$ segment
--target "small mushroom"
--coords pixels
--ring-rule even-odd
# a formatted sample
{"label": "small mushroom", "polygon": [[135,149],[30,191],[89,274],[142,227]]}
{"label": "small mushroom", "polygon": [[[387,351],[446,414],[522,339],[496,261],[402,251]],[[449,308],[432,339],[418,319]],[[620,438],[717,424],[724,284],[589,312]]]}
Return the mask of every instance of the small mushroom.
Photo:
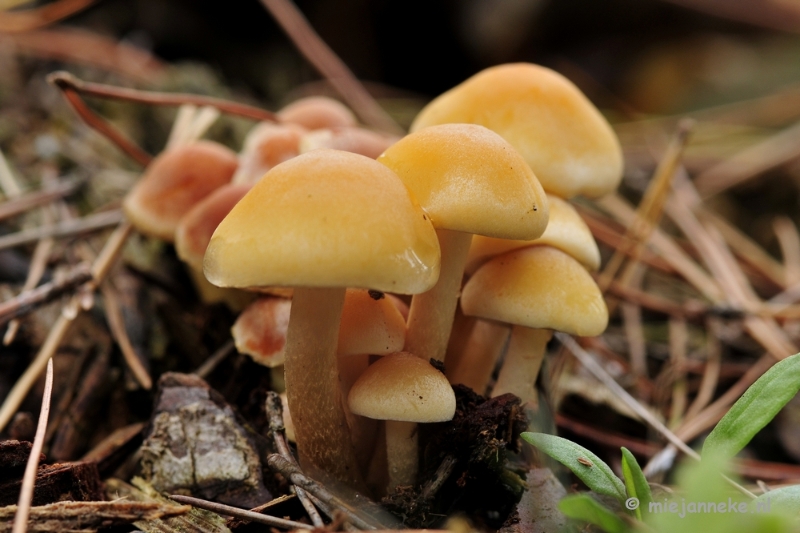
{"label": "small mushroom", "polygon": [[263,122],[254,127],[248,134],[245,139],[243,147],[239,155],[239,166],[231,182],[238,184],[251,184],[259,180],[265,173],[278,164],[299,155],[299,141],[306,132],[306,128],[293,124],[279,124]]}
{"label": "small mushroom", "polygon": [[236,154],[229,149],[217,143],[202,140],[171,149],[157,156],[147,168],[143,177],[126,196],[123,203],[125,214],[134,226],[141,232],[170,242],[174,241],[176,229],[182,217],[196,204],[214,191],[230,181],[238,165]]}
{"label": "small mushroom", "polygon": [[398,174],[428,215],[436,228],[442,253],[442,268],[439,280],[433,290],[413,297],[408,322],[408,334],[405,350],[426,360],[433,359],[444,361],[468,251],[473,234],[513,239],[533,239],[540,236],[547,225],[548,205],[544,192],[529,166],[509,143],[492,131],[474,124],[445,124],[420,130],[401,139],[377,159]]}
{"label": "small mushroom", "polygon": [[479,268],[465,285],[461,301],[462,308],[465,314],[513,325],[512,334],[504,363],[492,393],[494,397],[511,391],[532,406],[537,404],[535,383],[545,352],[546,345],[555,330],[581,336],[596,336],[604,331],[608,321],[608,311],[602,294],[590,274],[579,262],[560,250],[549,246],[533,246],[517,249],[496,257]]}
{"label": "small mushroom", "polygon": [[285,379],[301,462],[308,461],[338,479],[357,487],[363,486],[342,406],[336,359],[339,326],[346,286],[404,293],[424,292],[434,284],[439,271],[439,249],[433,228],[394,172],[365,156],[333,150],[316,150],[284,162],[270,170],[233,209],[214,232],[204,260],[206,278],[216,285],[233,287],[278,286],[295,287],[285,351]]}
{"label": "small mushroom", "polygon": [[455,413],[456,401],[454,392],[444,375],[429,363],[407,352],[400,352],[383,357],[368,368],[353,386],[348,397],[348,403],[352,412],[362,416],[385,421],[387,459],[389,474],[389,490],[401,485],[413,485],[416,480],[418,464],[417,424],[450,421]]}
{"label": "small mushroom", "polygon": [[297,124],[309,130],[314,130],[327,128],[357,126],[356,118],[350,109],[340,102],[331,98],[323,96],[311,96],[299,99],[285,106],[277,113],[280,119],[285,123]]}
{"label": "small mushroom", "polygon": [[589,197],[602,196],[617,188],[622,176],[623,160],[620,144],[610,125],[595,107],[575,85],[559,73],[527,62],[495,66],[486,69],[430,102],[416,117],[410,130],[414,132],[436,124],[453,123],[470,123],[482,125],[499,134],[514,146],[533,170],[546,191],[567,199],[579,194]]}
{"label": "small mushroom", "polygon": [[342,127],[321,129],[308,132],[302,136],[299,145],[300,152],[304,153],[315,149],[326,148],[341,150],[360,154],[375,159],[399,139],[359,127]]}

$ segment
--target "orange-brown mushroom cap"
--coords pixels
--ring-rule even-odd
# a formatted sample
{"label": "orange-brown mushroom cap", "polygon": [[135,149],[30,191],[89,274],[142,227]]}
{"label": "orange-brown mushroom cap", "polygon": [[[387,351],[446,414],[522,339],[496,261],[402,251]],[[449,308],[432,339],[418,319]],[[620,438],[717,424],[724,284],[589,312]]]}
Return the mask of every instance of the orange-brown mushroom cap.
{"label": "orange-brown mushroom cap", "polygon": [[220,144],[209,141],[199,141],[172,149],[156,157],[146,170],[144,175],[124,199],[123,206],[126,215],[134,226],[141,232],[172,242],[180,219],[196,204],[217,189],[230,181],[238,165],[238,159],[234,152]]}

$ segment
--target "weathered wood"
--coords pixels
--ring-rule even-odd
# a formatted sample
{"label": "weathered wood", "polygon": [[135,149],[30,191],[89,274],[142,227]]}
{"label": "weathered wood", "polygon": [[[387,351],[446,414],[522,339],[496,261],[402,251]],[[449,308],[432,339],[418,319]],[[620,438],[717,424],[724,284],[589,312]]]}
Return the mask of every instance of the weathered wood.
{"label": "weathered wood", "polygon": [[[76,501],[85,501],[102,500],[103,496],[100,479],[96,464],[91,462],[77,462],[75,463],[62,463],[40,466],[36,478],[33,500],[33,505],[39,506],[65,500]],[[0,484],[0,506],[11,505],[16,503],[19,496],[21,485],[21,473],[19,478]]]}

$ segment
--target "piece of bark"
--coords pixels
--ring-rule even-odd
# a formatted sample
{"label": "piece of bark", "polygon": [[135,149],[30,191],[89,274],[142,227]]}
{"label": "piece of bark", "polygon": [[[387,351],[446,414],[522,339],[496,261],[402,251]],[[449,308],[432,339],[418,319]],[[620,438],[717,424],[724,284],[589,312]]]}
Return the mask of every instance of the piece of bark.
{"label": "piece of bark", "polygon": [[563,531],[567,524],[567,519],[558,508],[559,501],[567,495],[567,491],[548,468],[533,468],[527,473],[526,480],[528,488],[524,493],[514,512],[498,533],[551,533]]}
{"label": "piece of bark", "polygon": [[[13,440],[0,441],[0,479],[4,479],[8,476],[15,477],[22,474],[31,452],[32,446],[32,442]],[[44,461],[45,457],[42,453],[39,461]]]}
{"label": "piece of bark", "polygon": [[[190,511],[184,515],[170,518],[146,519],[135,521],[134,525],[145,533],[172,533],[181,532],[206,533],[232,533],[226,525],[226,519],[215,513],[201,509],[192,507]],[[123,498],[128,501],[145,502],[177,505],[174,501],[160,495],[155,489],[140,478],[134,478],[131,485],[115,478],[111,478],[106,481],[106,488],[107,496],[114,499]]]}
{"label": "piece of bark", "polygon": [[168,373],[161,377],[153,416],[148,433],[142,446],[141,472],[144,479],[160,492],[183,493],[240,507],[253,507],[272,498],[263,483],[261,464],[255,440],[239,422],[232,408],[198,376]]}
{"label": "piece of bark", "polygon": [[[60,501],[85,501],[102,500],[103,496],[100,479],[96,464],[91,462],[78,462],[74,463],[62,463],[40,466],[37,472],[32,504],[36,506],[44,505]],[[11,505],[17,502],[21,487],[21,478],[0,484],[0,506]]]}
{"label": "piece of bark", "polygon": [[[190,507],[174,504],[150,503],[120,501],[114,502],[60,502],[38,507],[33,507],[30,512],[27,530],[31,532],[62,533],[95,531],[99,528],[132,523],[138,521],[152,521],[168,517],[178,516],[189,512]],[[15,514],[17,509],[16,505],[0,507],[0,533],[11,532]]]}

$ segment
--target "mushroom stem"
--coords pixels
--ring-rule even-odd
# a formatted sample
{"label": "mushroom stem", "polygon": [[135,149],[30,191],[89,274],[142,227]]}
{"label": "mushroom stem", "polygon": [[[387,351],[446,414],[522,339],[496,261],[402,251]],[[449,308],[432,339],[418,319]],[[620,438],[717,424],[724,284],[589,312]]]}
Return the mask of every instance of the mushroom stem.
{"label": "mushroom stem", "polygon": [[403,421],[385,420],[387,458],[389,478],[388,490],[391,491],[399,485],[413,485],[416,479],[418,464],[417,433],[417,423]]}
{"label": "mushroom stem", "polygon": [[438,281],[434,287],[427,292],[415,295],[412,300],[408,320],[408,332],[404,349],[426,361],[434,359],[443,363],[453,322],[468,252],[473,234],[443,229],[437,229],[441,253],[441,268]]}
{"label": "mushroom stem", "polygon": [[512,330],[507,353],[499,374],[497,382],[492,392],[492,398],[507,393],[513,393],[521,399],[523,404],[535,410],[538,400],[536,388],[536,381],[545,353],[547,344],[552,336],[552,330],[546,329],[531,328],[515,325]]}
{"label": "mushroom stem", "polygon": [[[357,459],[362,473],[367,475],[378,432],[378,420],[352,414],[345,400],[342,405],[348,424]],[[342,398],[346,399],[352,386],[369,365],[369,354],[358,354],[356,355],[338,355],[338,362],[339,384]]]}
{"label": "mushroom stem", "polygon": [[339,386],[336,350],[340,320],[345,294],[345,288],[296,288],[293,297],[285,351],[285,379],[290,411],[294,422],[299,455],[301,462],[307,461],[341,481],[359,489],[364,486],[359,470],[344,410]]}
{"label": "mushroom stem", "polygon": [[483,395],[488,384],[495,366],[504,348],[509,335],[509,328],[504,324],[488,320],[478,319],[470,334],[469,339],[463,351],[456,361],[449,361],[447,372],[449,381],[454,384],[461,384],[469,387],[477,393]]}

